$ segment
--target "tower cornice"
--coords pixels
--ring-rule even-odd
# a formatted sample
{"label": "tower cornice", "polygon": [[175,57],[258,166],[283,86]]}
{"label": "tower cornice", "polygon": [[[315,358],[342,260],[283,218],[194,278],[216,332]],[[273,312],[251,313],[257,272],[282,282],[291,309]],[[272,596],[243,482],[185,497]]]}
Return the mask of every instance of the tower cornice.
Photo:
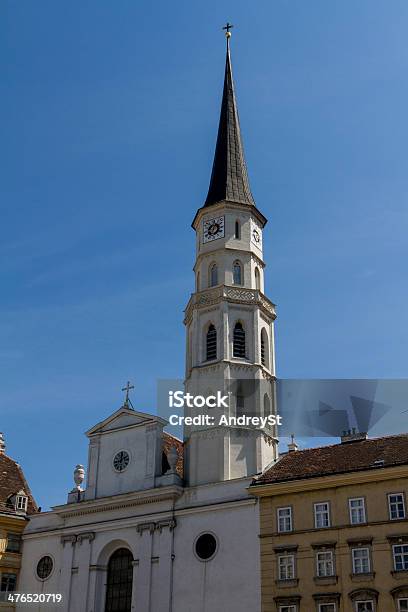
{"label": "tower cornice", "polygon": [[276,319],[276,305],[268,299],[260,290],[234,286],[222,285],[218,286],[192,294],[185,310],[185,314],[184,323],[187,324],[191,319],[192,313],[195,308],[206,308],[212,305],[225,301],[238,304],[253,306],[258,306],[272,321]]}
{"label": "tower cornice", "polygon": [[268,220],[255,206],[249,207],[247,205],[237,202],[222,200],[216,204],[212,205],[210,210],[208,206],[204,206],[198,209],[191,225],[197,232],[202,217],[210,212],[216,216],[218,211],[225,210],[240,210],[247,213],[250,212],[259,222],[262,228],[264,228]]}

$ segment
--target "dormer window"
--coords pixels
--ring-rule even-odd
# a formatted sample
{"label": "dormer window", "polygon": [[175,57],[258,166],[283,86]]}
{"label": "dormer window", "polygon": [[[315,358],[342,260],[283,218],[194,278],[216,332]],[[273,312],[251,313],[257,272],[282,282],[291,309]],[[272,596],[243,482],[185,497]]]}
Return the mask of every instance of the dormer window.
{"label": "dormer window", "polygon": [[28,503],[28,498],[26,495],[22,494],[17,494],[16,496],[15,507],[16,511],[22,512],[26,512],[27,511]]}

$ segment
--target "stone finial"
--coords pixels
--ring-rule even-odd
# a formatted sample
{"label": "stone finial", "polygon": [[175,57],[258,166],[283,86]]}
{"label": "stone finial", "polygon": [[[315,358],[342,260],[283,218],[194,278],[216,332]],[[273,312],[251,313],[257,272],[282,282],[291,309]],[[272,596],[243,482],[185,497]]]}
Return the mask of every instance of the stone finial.
{"label": "stone finial", "polygon": [[75,469],[74,472],[74,480],[76,487],[73,489],[76,490],[80,491],[82,490],[81,486],[83,482],[85,477],[85,473],[84,466],[80,464],[78,464]]}
{"label": "stone finial", "polygon": [[4,435],[1,431],[0,433],[0,454],[5,454],[5,449],[6,447],[4,437]]}
{"label": "stone finial", "polygon": [[169,472],[173,474],[176,473],[176,467],[178,459],[178,454],[177,449],[175,446],[171,446],[168,452],[167,457],[170,468]]}
{"label": "stone finial", "polygon": [[288,451],[290,452],[294,452],[299,450],[299,446],[298,445],[295,441],[295,437],[294,434],[291,434],[291,441],[288,445]]}

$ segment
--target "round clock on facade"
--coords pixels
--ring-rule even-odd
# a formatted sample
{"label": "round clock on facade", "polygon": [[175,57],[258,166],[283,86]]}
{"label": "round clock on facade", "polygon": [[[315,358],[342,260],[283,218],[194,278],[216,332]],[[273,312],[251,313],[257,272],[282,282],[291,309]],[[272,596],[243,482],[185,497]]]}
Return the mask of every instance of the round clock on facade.
{"label": "round clock on facade", "polygon": [[259,232],[255,227],[252,232],[252,236],[255,243],[259,244],[260,242],[261,237]]}
{"label": "round clock on facade", "polygon": [[203,224],[203,241],[204,243],[224,237],[224,216],[216,218],[205,220]]}
{"label": "round clock on facade", "polygon": [[130,461],[130,457],[128,452],[123,450],[115,454],[114,458],[113,459],[113,466],[114,468],[117,472],[121,472],[125,470],[128,465]]}

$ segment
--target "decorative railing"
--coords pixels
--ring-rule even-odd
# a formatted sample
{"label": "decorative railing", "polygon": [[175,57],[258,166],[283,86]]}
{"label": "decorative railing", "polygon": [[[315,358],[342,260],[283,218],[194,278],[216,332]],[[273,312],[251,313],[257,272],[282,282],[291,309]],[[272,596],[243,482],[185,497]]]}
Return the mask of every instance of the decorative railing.
{"label": "decorative railing", "polygon": [[275,319],[276,315],[275,306],[260,290],[234,286],[221,285],[216,287],[199,292],[192,295],[185,311],[186,321],[191,315],[192,309],[196,306],[203,307],[212,305],[218,303],[222,298],[232,302],[247,304],[257,304]]}

